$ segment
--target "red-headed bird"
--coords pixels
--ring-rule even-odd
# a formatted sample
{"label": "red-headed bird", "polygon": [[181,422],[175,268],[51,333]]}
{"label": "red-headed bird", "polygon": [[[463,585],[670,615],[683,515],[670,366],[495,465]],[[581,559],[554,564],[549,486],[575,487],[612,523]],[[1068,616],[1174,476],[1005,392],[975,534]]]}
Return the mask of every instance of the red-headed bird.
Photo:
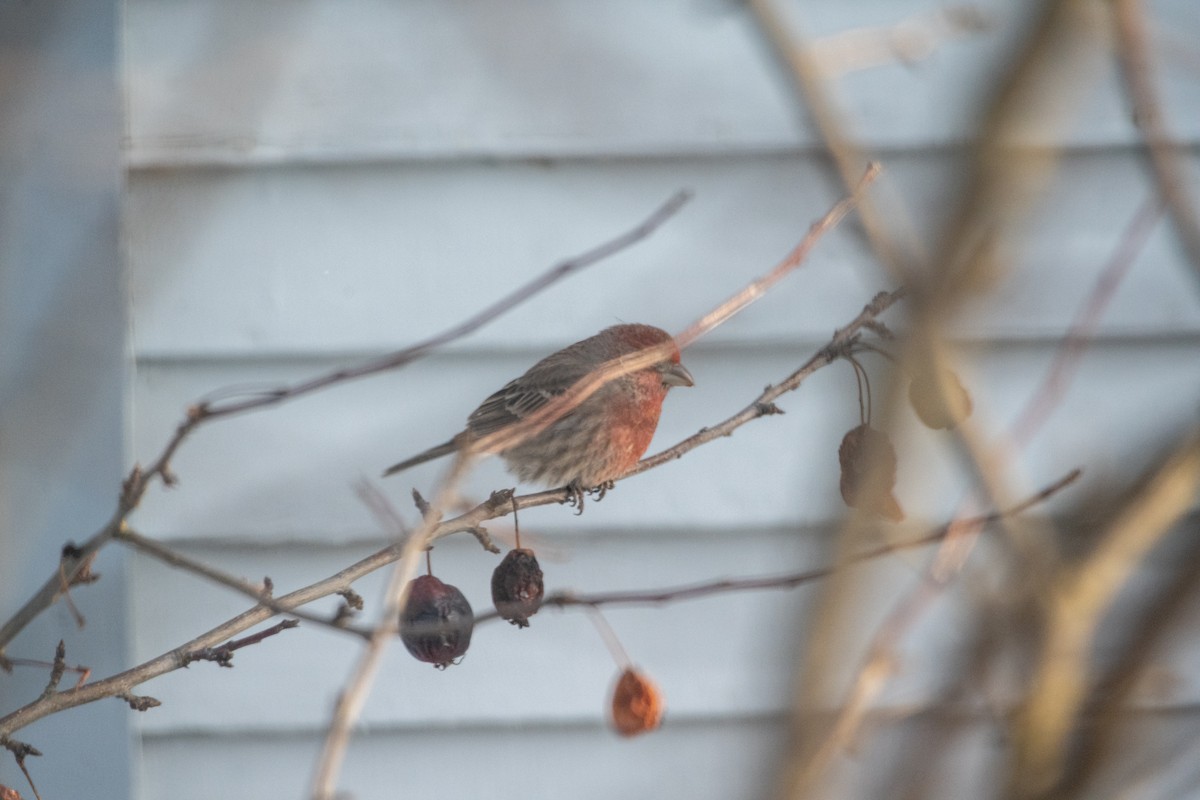
{"label": "red-headed bird", "polygon": [[478,438],[518,424],[607,361],[670,342],[670,355],[658,363],[610,380],[583,401],[578,406],[536,434],[499,453],[519,480],[551,487],[568,486],[576,502],[581,504],[584,491],[603,490],[615,479],[634,467],[648,448],[658,423],[664,398],[672,386],[693,386],[692,376],[680,362],[680,354],[671,336],[659,328],[641,324],[619,324],[547,356],[487,399],[468,417],[466,429],[450,440],[386,469],[385,477],[457,450]]}

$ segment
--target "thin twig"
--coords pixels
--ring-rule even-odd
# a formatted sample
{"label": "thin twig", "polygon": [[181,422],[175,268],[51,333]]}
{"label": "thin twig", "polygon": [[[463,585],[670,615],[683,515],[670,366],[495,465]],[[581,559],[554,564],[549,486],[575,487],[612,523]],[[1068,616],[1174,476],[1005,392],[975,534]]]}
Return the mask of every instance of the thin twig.
{"label": "thin twig", "polygon": [[515,492],[513,496],[512,509],[514,533],[514,549],[521,550],[521,543],[517,505],[515,501]]}
{"label": "thin twig", "polygon": [[65,641],[60,639],[57,645],[49,677],[48,682],[41,696],[43,699],[51,696],[56,693],[60,682],[66,669],[65,656]]}
{"label": "thin twig", "polygon": [[29,756],[42,756],[41,752],[29,744],[0,736],[0,744],[12,753],[21,771],[24,775],[36,799],[41,800],[40,795],[26,766],[25,759]]}
{"label": "thin twig", "polygon": [[731,435],[735,430],[750,421],[778,412],[773,402],[783,395],[798,388],[809,376],[838,359],[855,335],[869,323],[907,295],[906,289],[902,287],[890,292],[880,292],[845,326],[836,331],[830,341],[794,372],[779,383],[767,386],[753,402],[736,414],[714,426],[704,428],[696,434],[669,448],[643,460],[624,477],[635,475],[681,457],[691,449],[715,439]]}
{"label": "thin twig", "polygon": [[300,624],[298,619],[285,619],[270,627],[251,635],[227,642],[215,648],[209,647],[202,648],[189,652],[184,655],[182,667],[199,660],[211,661],[223,667],[232,667],[233,654],[239,649],[256,644],[285,630],[295,628]]}
{"label": "thin twig", "polygon": [[197,560],[184,555],[162,543],[138,533],[126,524],[116,535],[117,540],[170,566],[187,571],[217,584],[234,590],[257,601],[260,605],[278,614],[289,614],[313,623],[343,632],[361,636],[360,632],[342,623],[340,615],[331,618],[296,609],[273,598],[269,579],[265,579],[263,584],[255,584],[237,577]]}
{"label": "thin twig", "polygon": [[[697,599],[721,593],[776,589],[790,589],[825,578],[848,567],[910,549],[924,547],[942,540],[951,533],[952,524],[939,527],[925,535],[905,541],[885,543],[845,558],[836,565],[782,574],[723,579],[667,588],[584,594],[569,592],[557,592],[545,597],[542,605],[563,608],[576,606],[593,607],[608,605],[656,605]],[[962,520],[954,524],[982,527],[1021,513],[1047,500],[1076,481],[1083,472],[1076,468],[1064,476],[1011,508]],[[499,617],[499,614],[493,610],[476,615],[476,625]]]}
{"label": "thin twig", "polygon": [[356,495],[372,513],[378,523],[389,535],[397,540],[401,540],[410,534],[409,529],[402,517],[385,494],[372,482],[364,478],[355,485]]}
{"label": "thin twig", "polygon": [[1117,247],[1070,324],[1066,337],[1057,349],[1041,383],[1024,407],[1011,428],[1014,445],[1019,448],[1028,444],[1060,402],[1099,324],[1100,319],[1120,284],[1142,250],[1162,212],[1161,202],[1149,200],[1142,204],[1120,237]]}
{"label": "thin twig", "polygon": [[977,6],[962,5],[941,8],[935,11],[913,15],[897,23],[887,25],[855,28],[816,39],[809,45],[810,58],[826,77],[835,78],[849,72],[898,63],[912,65],[923,59],[933,56],[941,45],[959,38],[979,33],[991,27],[992,19]]}
{"label": "thin twig", "polygon": [[[72,582],[68,577],[64,568],[64,563],[60,559],[58,578],[59,582],[60,594],[64,601],[69,612],[78,628],[83,628],[86,623],[86,619],[75,604],[70,593],[70,587]],[[83,567],[81,574],[90,570],[90,563]]]}
{"label": "thin twig", "polygon": [[[748,7],[766,42],[785,66],[798,96],[830,154],[844,186],[850,191],[871,159],[851,136],[835,101],[826,87],[826,72],[811,49],[797,32],[796,26],[788,24],[776,0],[749,0]],[[860,205],[858,215],[875,256],[897,283],[910,283],[914,269],[913,260],[922,258],[921,248],[905,210],[892,204],[883,212],[872,197],[864,197]],[[892,223],[890,229],[884,222],[885,218]]]}
{"label": "thin twig", "polygon": [[[6,659],[6,664],[12,667],[18,666],[51,669],[55,667],[54,663],[36,659],[16,658]],[[91,676],[91,668],[80,666],[71,666],[67,665],[64,670],[76,673],[80,676],[76,679],[76,687],[83,684]]]}
{"label": "thin twig", "polygon": [[212,405],[205,412],[210,417],[223,416],[265,407],[340,383],[404,366],[434,350],[468,335],[557,282],[612,256],[647,238],[680,210],[691,197],[691,192],[679,191],[634,228],[604,243],[570,259],[563,261],[466,320],[438,334],[410,347],[354,367],[339,369],[294,385],[281,388],[239,401]]}
{"label": "thin twig", "polygon": [[1114,17],[1118,59],[1127,95],[1132,106],[1135,123],[1142,133],[1152,173],[1195,277],[1200,283],[1200,211],[1187,187],[1188,162],[1180,145],[1173,141],[1163,117],[1162,106],[1155,84],[1151,59],[1152,50],[1146,24],[1144,6],[1141,0],[1114,0],[1112,6]]}

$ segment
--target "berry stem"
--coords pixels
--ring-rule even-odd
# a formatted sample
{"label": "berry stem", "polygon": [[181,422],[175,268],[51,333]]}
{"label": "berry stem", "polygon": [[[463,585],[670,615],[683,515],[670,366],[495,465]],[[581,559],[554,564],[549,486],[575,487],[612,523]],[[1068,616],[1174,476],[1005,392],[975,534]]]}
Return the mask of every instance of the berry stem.
{"label": "berry stem", "polygon": [[[857,390],[860,409],[860,424],[869,425],[872,417],[873,407],[869,377],[864,367],[853,355],[848,354],[844,357],[850,362],[855,372]],[[866,403],[864,407],[864,383]]]}
{"label": "berry stem", "polygon": [[589,617],[600,635],[618,667],[623,670],[631,668],[632,664],[628,654],[621,643],[615,631],[597,606],[591,606],[587,608]]}
{"label": "berry stem", "polygon": [[515,549],[521,549],[521,544],[518,517],[518,509],[515,492],[513,493],[512,500],[512,505],[514,528]]}

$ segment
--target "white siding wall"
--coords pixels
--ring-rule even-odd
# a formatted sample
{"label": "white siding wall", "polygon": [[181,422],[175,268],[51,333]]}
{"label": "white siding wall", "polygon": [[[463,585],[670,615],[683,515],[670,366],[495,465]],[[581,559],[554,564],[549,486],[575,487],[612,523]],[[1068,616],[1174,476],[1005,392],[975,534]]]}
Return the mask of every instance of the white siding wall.
{"label": "white siding wall", "polygon": [[[270,574],[280,592],[317,579],[379,546],[380,534],[350,484],[455,431],[478,400],[545,353],[621,319],[677,329],[779,258],[840,193],[740,5],[707,0],[477,3],[440,0],[127,0],[125,47],[129,137],[128,264],[134,325],[133,457],[155,454],[189,402],[223,385],[276,384],[402,345],[451,323],[550,264],[625,229],[680,186],[697,190],[693,204],[650,241],[550,291],[482,332],[417,366],[202,430],[175,459],[181,486],[149,497],[134,521],[142,531],[250,579]],[[793,666],[815,593],[804,588],[608,614],[632,655],[660,680],[670,708],[665,730],[629,743],[601,729],[612,664],[584,616],[545,611],[528,631],[481,627],[463,664],[440,674],[393,648],[370,701],[342,781],[360,799],[435,792],[441,797],[767,797],[784,750]],[[523,514],[523,531],[542,551],[549,589],[597,590],[656,586],[822,565],[839,512],[835,446],[858,416],[849,367],[834,367],[781,403],[788,415],[758,422],[671,465],[623,484],[579,519],[561,507]],[[200,665],[144,687],[165,705],[142,716],[141,798],[300,797],[333,700],[356,654],[352,640],[307,627],[239,654],[233,672]],[[998,425],[1013,418],[1149,187],[1132,145],[1136,137],[1107,67],[1089,90],[1067,160],[1016,270],[990,305],[956,324],[974,357],[969,376],[981,418]],[[1196,418],[1200,302],[1173,239],[1163,226],[1122,286],[1076,383],[1024,461],[1030,487],[1084,464],[1092,485],[1134,474],[1156,445]],[[996,0],[992,31],[945,45],[925,61],[852,73],[836,85],[857,132],[887,153],[888,179],[914,209],[920,230],[937,229],[960,169],[962,141],[1025,11]],[[772,295],[686,355],[698,386],[671,394],[654,450],[727,416],[791,370],[886,282],[850,224],[824,239],[809,264]],[[925,719],[893,714],[937,695],[943,665],[963,656],[966,643],[944,631],[969,630],[980,612],[960,587],[915,631],[860,759],[838,767],[844,796],[884,796],[880,778],[923,741]],[[152,656],[245,607],[244,600],[140,558],[135,565],[136,597],[174,599],[132,603],[137,659]],[[1136,695],[1152,736],[1132,737],[1129,748],[1169,748],[1200,727],[1188,709],[1200,698],[1195,641],[1161,656],[1162,669],[1179,673],[1170,690]],[[936,436],[914,432],[897,490],[916,520],[940,518],[955,502],[961,480]],[[923,796],[980,796],[999,770],[985,715],[960,719],[962,759]],[[799,9],[810,34],[895,22],[937,4],[826,1]],[[913,575],[910,559],[861,568],[864,608],[841,648],[852,654]],[[484,609],[493,559],[466,540],[438,545],[436,571]],[[1163,64],[1170,109],[1200,109],[1200,84],[1183,59]],[[1200,34],[1192,2],[1153,4],[1168,40],[1189,44]],[[401,508],[411,484],[429,488],[439,471],[432,465],[385,484]],[[467,483],[474,498],[511,482],[491,463]],[[1171,122],[1191,143],[1200,139],[1200,114],[1172,113]],[[375,603],[381,580],[373,575],[359,591]],[[1167,774],[1159,797],[1178,797]]]}

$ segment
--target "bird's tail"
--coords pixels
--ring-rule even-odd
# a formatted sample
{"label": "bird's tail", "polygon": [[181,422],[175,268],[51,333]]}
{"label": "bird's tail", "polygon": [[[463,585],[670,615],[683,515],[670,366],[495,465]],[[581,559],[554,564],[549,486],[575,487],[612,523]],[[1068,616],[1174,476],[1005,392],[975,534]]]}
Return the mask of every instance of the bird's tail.
{"label": "bird's tail", "polygon": [[458,443],[454,438],[439,445],[424,451],[408,459],[398,463],[386,469],[383,473],[383,478],[405,470],[417,465],[448,454],[457,449]]}

